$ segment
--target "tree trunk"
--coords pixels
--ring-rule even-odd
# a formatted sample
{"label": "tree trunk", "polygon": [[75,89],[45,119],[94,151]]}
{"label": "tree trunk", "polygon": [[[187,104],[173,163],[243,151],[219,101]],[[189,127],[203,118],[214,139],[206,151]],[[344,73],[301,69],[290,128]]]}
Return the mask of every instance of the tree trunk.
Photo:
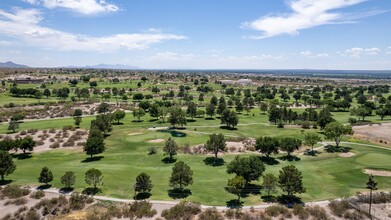
{"label": "tree trunk", "polygon": [[371,212],[372,200],[372,189],[370,189],[370,194],[369,209],[369,216],[371,220],[372,218]]}
{"label": "tree trunk", "polygon": [[4,182],[4,174],[2,174],[1,177],[1,181]]}
{"label": "tree trunk", "polygon": [[217,160],[218,151],[215,151],[215,157]]}

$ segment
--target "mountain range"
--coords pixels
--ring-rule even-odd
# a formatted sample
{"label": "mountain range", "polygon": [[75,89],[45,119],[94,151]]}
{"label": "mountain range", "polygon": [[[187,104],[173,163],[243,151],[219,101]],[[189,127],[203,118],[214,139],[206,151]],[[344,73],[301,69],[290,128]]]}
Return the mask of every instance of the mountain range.
{"label": "mountain range", "polygon": [[30,68],[30,67],[25,65],[19,64],[14,63],[10,61],[3,63],[0,62],[0,68]]}

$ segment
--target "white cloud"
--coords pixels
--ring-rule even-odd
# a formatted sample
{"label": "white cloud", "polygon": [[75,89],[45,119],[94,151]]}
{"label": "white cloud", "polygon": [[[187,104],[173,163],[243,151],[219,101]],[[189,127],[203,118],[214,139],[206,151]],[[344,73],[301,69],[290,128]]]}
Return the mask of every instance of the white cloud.
{"label": "white cloud", "polygon": [[365,49],[365,52],[369,55],[377,55],[382,51],[380,49],[375,47],[376,48],[371,48]]}
{"label": "white cloud", "polygon": [[14,13],[9,13],[0,9],[0,35],[16,38],[25,44],[36,47],[65,51],[91,51],[108,52],[122,49],[126,49],[130,50],[135,49],[143,49],[147,48],[152,44],[159,43],[166,40],[177,40],[186,39],[186,37],[181,35],[158,33],[116,34],[107,36],[99,37],[70,33],[42,26],[39,24],[43,19],[39,10],[33,9],[15,9]]}
{"label": "white cloud", "polygon": [[[343,14],[337,12],[334,10],[358,4],[367,0],[294,0],[290,0],[287,5],[293,12],[285,14],[269,15],[262,17],[254,21],[242,23],[242,27],[264,32],[261,36],[252,36],[251,39],[261,39],[284,34],[295,35],[299,34],[300,30],[306,29],[322,25],[333,23],[338,23],[349,22],[344,19],[349,19]],[[368,16],[380,13],[382,12],[378,12],[374,13],[367,13],[361,16]],[[358,19],[360,16],[356,16]]]}
{"label": "white cloud", "polygon": [[191,53],[187,54],[180,54],[173,52],[164,52],[162,53],[158,53],[150,58],[153,59],[169,61],[178,61],[191,60],[196,57],[195,55]]}
{"label": "white cloud", "polygon": [[329,57],[329,54],[325,53],[312,53],[311,51],[307,50],[306,51],[302,51],[300,54],[305,57],[308,58],[322,58]]}
{"label": "white cloud", "polygon": [[78,12],[84,14],[88,15],[102,13],[111,12],[115,12],[119,10],[119,8],[116,4],[106,2],[106,0],[51,0],[23,0],[26,2],[37,5],[42,5],[47,8],[51,9],[56,8],[63,8]]}
{"label": "white cloud", "polygon": [[386,54],[391,54],[391,47],[390,45],[387,49],[388,51],[387,50]]}

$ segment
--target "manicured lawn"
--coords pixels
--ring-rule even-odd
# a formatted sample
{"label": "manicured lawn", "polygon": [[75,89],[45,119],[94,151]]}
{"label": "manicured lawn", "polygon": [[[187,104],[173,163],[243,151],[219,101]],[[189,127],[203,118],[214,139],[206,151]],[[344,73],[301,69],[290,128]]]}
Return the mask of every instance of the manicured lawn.
{"label": "manicured lawn", "polygon": [[[131,122],[134,118],[127,114],[123,125],[114,125],[114,129],[106,141],[107,151],[100,156],[105,156],[101,160],[92,162],[82,162],[88,157],[80,150],[69,150],[63,149],[37,154],[33,154],[32,158],[21,160],[15,159],[18,169],[6,179],[12,179],[14,184],[33,185],[38,185],[37,178],[42,167],[47,166],[53,171],[55,179],[53,186],[57,188],[61,188],[60,177],[67,171],[75,171],[77,178],[75,187],[76,191],[81,191],[88,186],[84,181],[84,172],[91,168],[100,169],[104,175],[102,190],[103,195],[121,198],[132,198],[134,192],[132,188],[136,177],[140,172],[145,172],[151,176],[154,186],[151,199],[156,200],[174,200],[168,194],[169,186],[168,181],[173,164],[167,164],[161,161],[165,157],[162,150],[164,143],[150,143],[146,141],[157,139],[168,139],[172,135],[167,132],[151,131],[147,129],[153,126],[168,126],[146,116],[143,123]],[[277,175],[282,166],[293,164],[304,174],[304,185],[308,191],[301,195],[304,201],[322,200],[353,195],[358,191],[366,191],[365,186],[368,176],[361,171],[366,168],[391,169],[391,151],[363,146],[351,145],[354,157],[344,158],[334,154],[322,153],[316,157],[300,156],[301,160],[293,162],[279,160],[279,165],[266,165],[266,173],[273,173]],[[186,137],[173,137],[181,147],[187,142],[192,146],[206,142],[208,133],[222,132],[226,135],[235,136],[258,137],[264,135],[283,137],[289,136],[303,139],[303,135],[300,128],[289,128],[279,129],[268,124],[266,115],[261,115],[259,110],[254,110],[248,115],[244,114],[240,115],[240,124],[237,130],[227,130],[219,128],[220,120],[211,120],[199,119],[195,122],[188,123],[187,129],[180,131],[185,133]],[[215,167],[205,165],[204,160],[207,155],[192,155],[178,154],[176,158],[185,162],[191,167],[194,173],[194,184],[189,187],[191,194],[188,199],[211,205],[225,205],[228,200],[235,199],[235,195],[230,194],[224,190],[228,179],[234,176],[226,174],[226,165]],[[36,128],[40,129],[61,128],[65,125],[73,125],[73,119],[50,120],[27,122],[21,124],[20,129]],[[379,190],[391,190],[391,177],[377,177]],[[252,205],[262,203],[259,193],[243,198],[244,205]],[[82,127],[87,128],[93,117],[83,118]],[[153,146],[157,148],[157,154],[148,156],[148,149]],[[227,164],[235,155],[220,155]],[[6,133],[6,124],[1,124],[0,133]],[[304,132],[319,132],[312,129]],[[143,133],[138,135],[128,135],[132,133]],[[276,159],[283,155],[275,155]],[[253,183],[260,185],[259,181]]]}

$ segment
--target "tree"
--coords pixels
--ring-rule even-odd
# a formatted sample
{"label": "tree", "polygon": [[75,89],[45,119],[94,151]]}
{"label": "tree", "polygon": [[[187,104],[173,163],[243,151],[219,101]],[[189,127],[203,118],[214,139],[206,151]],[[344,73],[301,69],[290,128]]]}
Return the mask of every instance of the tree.
{"label": "tree", "polygon": [[325,127],[324,132],[325,135],[327,139],[330,139],[335,141],[337,147],[339,147],[340,142],[344,135],[352,135],[353,133],[352,127],[349,125],[344,125],[339,122],[331,122]]}
{"label": "tree", "polygon": [[133,96],[133,100],[139,101],[143,99],[144,99],[144,95],[141,93],[135,93]]}
{"label": "tree", "polygon": [[238,198],[237,199],[240,204],[240,200],[241,196],[243,190],[246,185],[246,181],[242,176],[238,176],[238,175],[233,178],[228,180],[227,189],[227,191],[233,194],[237,195]]}
{"label": "tree", "polygon": [[145,173],[140,173],[136,178],[136,182],[134,186],[134,188],[135,192],[140,193],[149,193],[152,189],[153,185],[151,179],[150,181],[150,176]]}
{"label": "tree", "polygon": [[90,87],[97,87],[97,85],[98,85],[96,81],[92,81],[90,82],[89,83]]}
{"label": "tree", "polygon": [[214,118],[213,117],[215,114],[215,105],[211,104],[207,104],[206,107],[206,115],[210,116],[210,118]]}
{"label": "tree", "polygon": [[214,104],[212,105],[217,106],[219,101],[217,97],[216,96],[212,96],[211,101],[210,99],[210,104]]}
{"label": "tree", "polygon": [[221,116],[221,124],[226,124],[228,128],[233,128],[238,124],[239,120],[239,119],[235,111],[232,111],[228,109],[227,109],[225,110],[224,110]]}
{"label": "tree", "polygon": [[163,149],[163,150],[165,153],[165,154],[169,155],[170,162],[171,161],[173,160],[173,156],[176,155],[179,148],[177,144],[174,139],[169,138],[165,143],[165,145]]}
{"label": "tree", "polygon": [[84,150],[88,156],[89,154],[91,159],[95,154],[98,154],[103,153],[105,150],[104,138],[102,132],[95,128],[96,127],[91,127],[90,130],[87,140],[84,146]]}
{"label": "tree", "polygon": [[192,184],[193,182],[193,172],[189,166],[182,161],[180,161],[176,163],[172,169],[172,173],[169,181],[170,185],[171,186],[177,188],[179,185],[179,189],[182,190],[184,185],[185,187]]}
{"label": "tree", "polygon": [[159,117],[159,105],[157,103],[153,103],[152,106],[151,104],[148,111],[150,116],[155,118],[158,119]]}
{"label": "tree", "polygon": [[383,118],[388,115],[388,113],[387,109],[383,107],[383,108],[378,109],[376,112],[376,113],[381,119],[381,120],[385,119]]}
{"label": "tree", "polygon": [[369,215],[372,219],[371,213],[372,199],[372,192],[373,190],[377,190],[377,182],[374,181],[374,178],[372,174],[368,176],[370,177],[369,178],[367,184],[367,188],[370,189],[370,195],[369,210]]}
{"label": "tree", "polygon": [[97,111],[98,113],[102,113],[104,114],[108,112],[109,112],[110,105],[107,103],[103,102],[98,106]]}
{"label": "tree", "polygon": [[103,176],[101,171],[97,169],[91,168],[93,169],[89,169],[85,174],[85,180],[87,184],[92,185],[93,185],[94,189],[96,189],[98,184],[99,185],[103,183],[102,182]]}
{"label": "tree", "polygon": [[325,108],[321,110],[318,117],[317,122],[317,123],[321,129],[324,129],[326,125],[330,123],[331,122],[335,121],[332,116],[332,115],[328,109],[326,108]]}
{"label": "tree", "polygon": [[43,95],[46,96],[47,99],[50,95],[51,97],[51,93],[50,90],[46,88],[47,89],[44,89]]}
{"label": "tree", "polygon": [[81,109],[75,109],[73,113],[74,122],[76,126],[76,127],[80,127],[80,125],[82,121],[82,117],[81,117],[83,113]]}
{"label": "tree", "polygon": [[270,107],[269,112],[269,122],[272,123],[277,124],[281,119],[281,110],[279,108],[275,107]]}
{"label": "tree", "polygon": [[190,116],[193,121],[194,117],[196,117],[197,111],[197,105],[193,102],[189,102],[188,105],[186,114]]}
{"label": "tree", "polygon": [[4,182],[4,177],[8,175],[13,173],[15,171],[16,167],[12,159],[12,157],[8,152],[1,150],[0,151],[0,171],[1,181]]}
{"label": "tree", "polygon": [[221,115],[223,111],[227,108],[227,105],[225,101],[225,98],[222,96],[219,101],[219,103],[217,107],[217,114]]}
{"label": "tree", "polygon": [[53,181],[53,176],[52,171],[47,168],[48,167],[43,167],[40,173],[40,177],[39,175],[38,180],[41,183],[45,183],[45,185],[48,185],[49,182]]}
{"label": "tree", "polygon": [[299,149],[301,146],[301,140],[295,138],[289,137],[287,137],[280,140],[280,149],[287,152],[288,153],[288,157],[290,157],[292,152]]}
{"label": "tree", "polygon": [[75,183],[76,177],[74,173],[74,172],[71,171],[67,171],[61,178],[61,182],[65,187],[66,188],[68,189],[72,188],[72,187]]}
{"label": "tree", "polygon": [[8,130],[12,130],[13,133],[15,133],[15,132],[19,127],[19,122],[12,120],[10,120],[9,125],[7,129]]}
{"label": "tree", "polygon": [[230,162],[227,166],[227,173],[231,174],[234,173],[238,176],[242,176],[245,180],[246,181],[246,185],[251,181],[255,180],[259,180],[259,178],[265,170],[265,166],[259,158],[260,157],[254,156],[244,157],[236,156],[235,159]]}
{"label": "tree", "polygon": [[360,118],[361,118],[362,121],[364,121],[366,117],[371,115],[372,113],[372,109],[369,108],[365,106],[358,106],[360,107],[355,107],[350,110],[351,114],[352,115],[356,116]]}
{"label": "tree", "polygon": [[306,190],[303,186],[302,179],[303,179],[302,174],[294,165],[289,165],[284,167],[279,171],[278,182],[278,183],[281,189],[289,195],[287,196],[292,196],[296,193],[302,193],[306,192]]}
{"label": "tree", "polygon": [[91,127],[94,127],[101,131],[104,135],[105,135],[112,130],[112,122],[111,124],[112,118],[111,120],[112,116],[111,114],[105,114],[101,115],[97,115],[95,120],[92,120],[91,123]]}
{"label": "tree", "polygon": [[164,106],[160,107],[159,108],[159,115],[161,118],[164,124],[165,120],[165,119],[168,113],[168,108]]}
{"label": "tree", "polygon": [[255,148],[261,152],[261,153],[265,154],[267,158],[269,158],[271,154],[278,154],[279,142],[277,138],[270,137],[264,136],[266,137],[261,137],[256,139],[256,143]]}
{"label": "tree", "polygon": [[314,152],[313,147],[316,144],[321,141],[322,141],[321,137],[318,134],[314,133],[308,133],[306,134],[304,139],[305,139],[304,143],[309,146],[311,146],[311,151]]}
{"label": "tree", "polygon": [[226,147],[226,143],[224,137],[224,135],[220,133],[221,134],[214,134],[210,135],[209,139],[205,145],[205,148],[209,151],[213,152],[215,155],[215,157],[216,159],[219,152],[220,151],[224,151],[225,147]]}
{"label": "tree", "polygon": [[27,150],[29,151],[33,151],[33,149],[36,145],[36,142],[31,138],[33,137],[28,136],[24,138],[23,138],[18,145],[18,148],[22,150],[24,154],[25,154]]}
{"label": "tree", "polygon": [[240,113],[241,112],[244,110],[244,107],[241,101],[239,101],[236,105],[236,111]]}
{"label": "tree", "polygon": [[271,192],[275,192],[276,190],[277,185],[278,181],[277,177],[270,173],[269,173],[263,176],[263,182],[262,186],[267,192],[267,196],[271,196],[270,195]]}
{"label": "tree", "polygon": [[126,115],[125,113],[126,112],[118,109],[112,113],[112,119],[117,121],[117,124],[121,123],[120,122],[120,120],[124,119]]}
{"label": "tree", "polygon": [[176,124],[177,125],[181,126],[186,125],[187,121],[186,119],[186,115],[185,112],[179,107],[175,106],[170,108],[169,113],[170,113],[169,120],[168,120],[170,124],[171,124],[174,128]]}

